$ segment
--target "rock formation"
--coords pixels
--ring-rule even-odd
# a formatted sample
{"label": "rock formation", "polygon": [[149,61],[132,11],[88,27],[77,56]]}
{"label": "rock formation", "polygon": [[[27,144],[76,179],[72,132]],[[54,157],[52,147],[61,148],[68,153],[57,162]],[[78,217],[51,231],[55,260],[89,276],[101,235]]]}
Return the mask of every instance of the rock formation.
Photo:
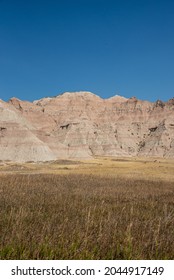
{"label": "rock formation", "polygon": [[128,99],[117,95],[108,99],[103,99],[89,92],[67,92],[52,98],[45,98],[32,102],[22,101],[16,98],[11,99],[6,103],[0,99],[0,160],[9,160],[18,162],[25,161],[43,161],[54,160],[60,158],[77,158],[82,159],[91,158],[95,156],[143,156],[166,157],[174,157],[174,99],[164,102],[158,100],[154,103],[138,100],[135,96]]}

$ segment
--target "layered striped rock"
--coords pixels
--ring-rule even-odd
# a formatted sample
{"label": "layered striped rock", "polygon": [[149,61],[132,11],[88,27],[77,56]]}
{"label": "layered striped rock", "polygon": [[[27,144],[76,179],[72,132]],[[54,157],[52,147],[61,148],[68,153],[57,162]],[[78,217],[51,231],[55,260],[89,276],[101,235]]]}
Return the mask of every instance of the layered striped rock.
{"label": "layered striped rock", "polygon": [[60,158],[79,158],[84,159],[96,156],[145,156],[174,157],[174,98],[166,102],[158,101],[154,103],[138,100],[134,97],[128,99],[120,96],[115,96],[108,99],[103,99],[89,92],[67,92],[52,98],[45,98],[32,102],[23,101],[13,98],[7,103],[0,101],[0,160],[27,161],[41,161],[52,160]]}

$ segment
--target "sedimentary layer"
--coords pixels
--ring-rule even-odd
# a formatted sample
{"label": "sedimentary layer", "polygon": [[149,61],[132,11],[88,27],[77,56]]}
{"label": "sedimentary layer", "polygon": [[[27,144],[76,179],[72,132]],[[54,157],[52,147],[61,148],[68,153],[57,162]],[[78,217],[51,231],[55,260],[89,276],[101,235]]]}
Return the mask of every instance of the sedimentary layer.
{"label": "sedimentary layer", "polygon": [[44,161],[53,160],[61,158],[68,158],[72,159],[77,158],[82,159],[91,158],[97,156],[133,156],[174,157],[174,99],[170,99],[167,103],[159,100],[155,102],[141,101],[134,97],[128,99],[120,96],[115,96],[108,99],[103,99],[93,93],[87,92],[67,92],[52,98],[44,98],[33,102],[23,101],[16,98],[12,98],[7,102],[0,100],[0,160],[9,160],[18,162],[33,161]]}

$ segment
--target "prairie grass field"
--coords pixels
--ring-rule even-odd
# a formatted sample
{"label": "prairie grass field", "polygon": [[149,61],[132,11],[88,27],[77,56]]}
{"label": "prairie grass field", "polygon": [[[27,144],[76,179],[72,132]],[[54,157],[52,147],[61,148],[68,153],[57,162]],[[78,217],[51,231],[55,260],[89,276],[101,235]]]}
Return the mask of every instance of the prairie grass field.
{"label": "prairie grass field", "polygon": [[0,259],[101,259],[174,259],[174,160],[154,159],[132,159],[97,158],[90,161],[69,161],[65,160],[53,162],[36,164],[32,163],[18,164],[8,162],[0,164]]}

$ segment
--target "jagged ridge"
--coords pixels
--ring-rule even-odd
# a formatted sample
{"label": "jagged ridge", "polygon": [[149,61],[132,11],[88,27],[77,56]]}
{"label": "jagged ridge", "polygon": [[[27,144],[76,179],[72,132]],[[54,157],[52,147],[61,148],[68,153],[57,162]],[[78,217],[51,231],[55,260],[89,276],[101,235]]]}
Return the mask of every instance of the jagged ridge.
{"label": "jagged ridge", "polygon": [[54,97],[43,98],[33,102],[22,101],[16,98],[10,99],[8,103],[4,102],[0,99],[0,160],[25,161],[40,161],[53,160],[59,158],[89,158],[95,156],[143,156],[174,157],[174,98],[166,102],[158,100],[154,103],[146,101],[142,101],[134,97],[128,99],[117,95],[107,99],[103,99],[93,93],[80,91],[72,93],[68,92]]}

